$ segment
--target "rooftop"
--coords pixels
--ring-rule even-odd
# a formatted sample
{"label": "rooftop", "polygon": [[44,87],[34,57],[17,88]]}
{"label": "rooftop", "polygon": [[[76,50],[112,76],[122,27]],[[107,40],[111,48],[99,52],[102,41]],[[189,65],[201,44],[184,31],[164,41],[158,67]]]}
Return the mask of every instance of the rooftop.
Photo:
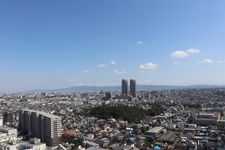
{"label": "rooftop", "polygon": [[61,119],[61,117],[54,115],[50,113],[38,111],[36,110],[26,109],[22,109],[22,111],[34,112],[41,115],[54,119],[57,119],[55,118],[60,119]]}
{"label": "rooftop", "polygon": [[164,127],[158,126],[159,127],[155,127],[149,130],[148,129],[148,134],[149,132],[153,133],[157,133],[164,129]]}

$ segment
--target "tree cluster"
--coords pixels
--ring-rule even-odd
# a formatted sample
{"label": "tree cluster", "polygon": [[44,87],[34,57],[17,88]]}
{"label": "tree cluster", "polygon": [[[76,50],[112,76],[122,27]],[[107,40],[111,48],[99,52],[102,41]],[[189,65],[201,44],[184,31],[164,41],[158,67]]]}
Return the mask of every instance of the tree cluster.
{"label": "tree cluster", "polygon": [[92,116],[103,119],[107,119],[111,117],[117,119],[121,119],[125,120],[129,122],[138,123],[142,120],[147,116],[152,116],[159,115],[163,110],[161,107],[161,105],[157,104],[156,105],[152,104],[150,108],[146,110],[138,107],[136,106],[131,106],[121,105],[115,106],[105,105],[93,108],[86,113],[87,115]]}

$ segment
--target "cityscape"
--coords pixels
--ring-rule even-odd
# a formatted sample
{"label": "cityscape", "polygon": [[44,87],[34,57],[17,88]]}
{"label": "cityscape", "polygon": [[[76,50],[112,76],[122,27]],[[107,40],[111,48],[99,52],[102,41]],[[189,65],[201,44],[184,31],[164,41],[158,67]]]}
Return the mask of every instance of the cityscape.
{"label": "cityscape", "polygon": [[122,78],[121,83],[121,91],[109,92],[105,91],[84,93],[29,93],[7,94],[1,94],[0,99],[2,114],[0,122],[0,130],[1,136],[0,145],[1,149],[37,149],[41,150],[48,149],[76,149],[80,150],[91,149],[110,149],[114,150],[137,149],[154,149],[181,150],[186,149],[190,150],[223,149],[225,142],[225,129],[224,108],[225,88],[219,88],[178,89],[147,91],[137,91],[136,86],[136,80],[130,79],[128,85],[128,80]]}
{"label": "cityscape", "polygon": [[225,26],[225,1],[199,0],[168,0],[65,0],[0,0],[0,150],[225,150]]}

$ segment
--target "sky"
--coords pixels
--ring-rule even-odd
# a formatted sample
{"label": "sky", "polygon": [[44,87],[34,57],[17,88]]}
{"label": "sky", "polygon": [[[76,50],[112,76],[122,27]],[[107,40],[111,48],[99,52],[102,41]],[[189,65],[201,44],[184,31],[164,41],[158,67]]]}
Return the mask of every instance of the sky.
{"label": "sky", "polygon": [[178,85],[211,84],[225,85],[225,1],[220,0],[216,1],[208,0],[189,0],[187,1],[175,0],[166,1],[162,0],[69,0],[65,1],[59,0],[1,0],[0,5],[0,92],[15,91],[21,91],[35,89],[52,89],[75,86],[86,85],[95,85],[99,86],[108,85],[120,85],[121,79],[136,79],[137,84],[162,85]]}

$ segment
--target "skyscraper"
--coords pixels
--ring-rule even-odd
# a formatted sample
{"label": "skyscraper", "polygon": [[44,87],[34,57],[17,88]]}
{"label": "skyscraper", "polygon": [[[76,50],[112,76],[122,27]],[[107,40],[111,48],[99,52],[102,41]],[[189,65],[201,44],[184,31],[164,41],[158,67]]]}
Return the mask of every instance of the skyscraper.
{"label": "skyscraper", "polygon": [[122,89],[122,95],[127,96],[128,94],[128,81],[124,79],[123,78],[121,83]]}
{"label": "skyscraper", "polygon": [[61,131],[62,124],[61,123],[61,117],[48,113],[38,111],[26,109],[21,109],[20,112],[19,125],[20,129],[24,134],[29,136],[31,139],[31,137],[35,137],[40,138],[42,142],[46,143],[47,146],[56,146],[59,144],[61,135],[62,134]]}
{"label": "skyscraper", "polygon": [[131,79],[130,82],[130,95],[134,97],[136,97],[136,80]]}

